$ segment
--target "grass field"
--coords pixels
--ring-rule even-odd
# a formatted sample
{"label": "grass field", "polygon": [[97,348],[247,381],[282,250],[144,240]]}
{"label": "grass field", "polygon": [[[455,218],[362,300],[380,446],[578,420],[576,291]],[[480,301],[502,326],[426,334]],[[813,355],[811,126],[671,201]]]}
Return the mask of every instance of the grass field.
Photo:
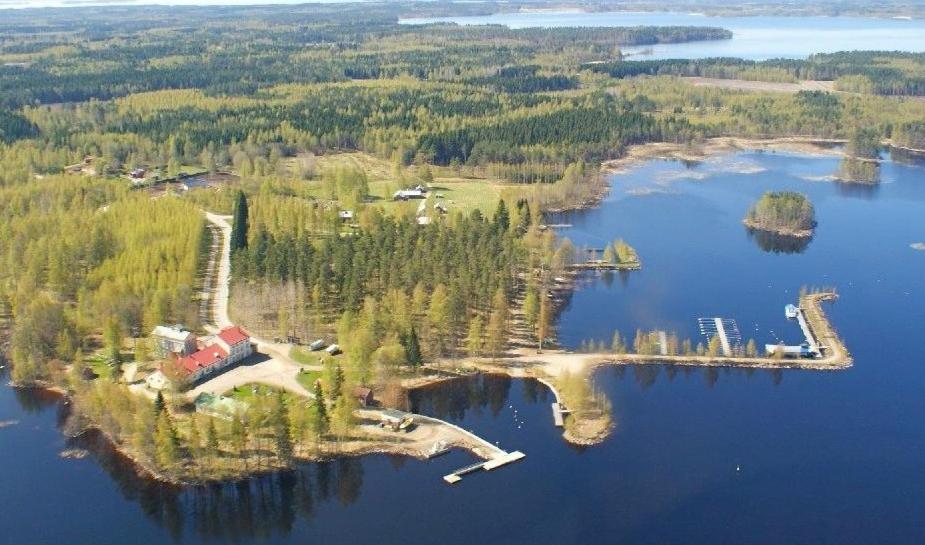
{"label": "grass field", "polygon": [[314,391],[314,385],[317,380],[321,379],[322,373],[319,371],[302,371],[297,376],[297,380],[301,386],[310,392]]}
{"label": "grass field", "polygon": [[[306,183],[318,185],[317,179],[324,170],[349,165],[362,169],[368,175],[372,203],[397,216],[414,215],[421,201],[392,201],[392,195],[399,189],[421,183],[420,167],[415,166],[405,167],[397,177],[391,162],[362,152],[347,152],[316,157],[316,178]],[[495,178],[476,176],[464,176],[452,168],[431,165],[430,168],[434,178],[426,205],[431,213],[436,202],[444,203],[450,213],[459,209],[466,213],[479,209],[488,214],[493,212],[500,196],[513,197],[524,190],[523,186],[507,183]]]}

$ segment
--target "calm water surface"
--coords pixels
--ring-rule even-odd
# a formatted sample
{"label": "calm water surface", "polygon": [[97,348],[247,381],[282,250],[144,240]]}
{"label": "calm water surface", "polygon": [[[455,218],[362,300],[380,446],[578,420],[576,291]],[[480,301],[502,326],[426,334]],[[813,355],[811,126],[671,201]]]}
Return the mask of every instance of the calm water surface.
{"label": "calm water surface", "polygon": [[515,28],[540,27],[589,27],[656,26],[711,26],[725,28],[733,32],[733,38],[729,40],[695,42],[627,48],[625,52],[638,54],[638,58],[652,59],[673,58],[735,57],[758,60],[773,58],[804,58],[814,53],[860,50],[897,50],[917,52],[925,51],[925,21],[852,17],[719,17],[680,13],[605,12],[601,13],[570,13],[504,13],[487,16],[472,16],[403,20],[407,23],[455,22],[466,25],[500,24]]}
{"label": "calm water surface", "polygon": [[[506,448],[525,451],[525,461],[496,471],[470,476],[451,488],[440,477],[473,459],[461,451],[427,462],[380,456],[307,465],[295,472],[222,487],[171,489],[141,480],[104,449],[83,460],[64,460],[57,455],[67,444],[56,427],[62,410],[56,399],[0,388],[0,421],[16,421],[0,429],[0,544],[243,543],[377,543],[728,544],[912,544],[925,542],[925,374],[920,342],[925,315],[925,254],[908,245],[925,239],[925,167],[887,161],[880,186],[862,191],[822,180],[837,169],[837,159],[742,152],[695,165],[655,161],[613,178],[613,192],[600,208],[556,218],[574,225],[563,232],[578,244],[598,245],[622,236],[638,248],[645,268],[623,277],[588,277],[561,316],[560,337],[572,347],[588,337],[609,339],[613,329],[666,328],[695,337],[697,315],[737,318],[744,333],[762,342],[777,335],[789,341],[799,334],[782,316],[801,285],[836,285],[843,297],[827,309],[855,357],[855,367],[842,372],[711,370],[657,366],[601,369],[597,381],[613,402],[617,430],[603,445],[583,450],[565,444],[552,424],[549,392],[534,382],[494,377],[479,377],[414,393],[413,409],[457,422]],[[803,249],[750,238],[739,221],[750,203],[768,188],[804,191],[816,204],[819,226],[815,238]]]}

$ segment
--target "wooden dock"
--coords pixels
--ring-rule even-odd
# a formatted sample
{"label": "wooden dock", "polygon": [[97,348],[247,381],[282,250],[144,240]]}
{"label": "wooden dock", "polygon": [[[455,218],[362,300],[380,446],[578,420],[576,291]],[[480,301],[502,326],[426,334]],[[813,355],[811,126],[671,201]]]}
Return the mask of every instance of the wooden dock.
{"label": "wooden dock", "polygon": [[462,480],[462,477],[471,473],[481,470],[490,471],[511,463],[518,461],[524,458],[525,454],[519,451],[505,452],[488,460],[482,461],[460,468],[442,478],[449,484],[455,484]]}
{"label": "wooden dock", "polygon": [[555,427],[564,427],[564,421],[562,408],[560,403],[554,402],[552,405],[552,410]]}

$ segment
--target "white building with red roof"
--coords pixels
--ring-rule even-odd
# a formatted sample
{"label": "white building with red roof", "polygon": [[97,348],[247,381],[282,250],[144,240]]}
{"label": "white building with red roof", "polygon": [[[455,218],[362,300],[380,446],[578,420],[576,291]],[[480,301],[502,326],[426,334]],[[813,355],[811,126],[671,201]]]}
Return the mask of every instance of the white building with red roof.
{"label": "white building with red roof", "polygon": [[239,327],[234,326],[223,329],[216,335],[209,340],[203,348],[178,360],[178,367],[187,382],[196,382],[204,377],[214,375],[252,354],[253,350],[249,335]]}

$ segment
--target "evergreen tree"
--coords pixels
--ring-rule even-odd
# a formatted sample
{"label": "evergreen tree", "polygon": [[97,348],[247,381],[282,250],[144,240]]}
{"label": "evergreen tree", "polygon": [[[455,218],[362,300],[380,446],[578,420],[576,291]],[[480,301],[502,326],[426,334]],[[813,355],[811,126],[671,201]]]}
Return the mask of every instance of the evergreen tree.
{"label": "evergreen tree", "polygon": [[287,464],[291,462],[293,457],[293,443],[290,430],[291,424],[288,411],[284,402],[283,397],[281,392],[277,392],[275,396],[271,414],[273,433],[278,457],[283,462]]}
{"label": "evergreen tree", "polygon": [[210,457],[216,455],[219,449],[219,443],[217,431],[215,426],[214,419],[210,417],[206,427],[206,436],[205,440],[208,453]]}
{"label": "evergreen tree", "polygon": [[510,226],[510,215],[504,200],[500,198],[498,204],[493,220],[495,225],[499,232],[506,232]]}
{"label": "evergreen tree", "polygon": [[339,364],[334,365],[333,379],[328,394],[332,403],[336,401],[343,393],[343,386],[345,381],[345,377],[343,369]]}
{"label": "evergreen tree", "polygon": [[159,417],[165,410],[166,405],[164,397],[162,392],[158,390],[154,403],[154,413],[156,417]]}
{"label": "evergreen tree", "polygon": [[405,348],[406,356],[406,361],[413,366],[419,366],[423,364],[423,358],[421,352],[419,340],[415,329],[413,326],[402,344]]}
{"label": "evergreen tree", "polygon": [[238,250],[246,249],[248,245],[248,205],[247,198],[243,191],[238,191],[234,207],[231,244],[231,251],[234,252]]}
{"label": "evergreen tree", "polygon": [[157,420],[155,432],[155,452],[157,461],[160,466],[169,468],[176,464],[180,457],[180,450],[179,441],[171,418],[167,411],[162,411],[159,415]]}
{"label": "evergreen tree", "polygon": [[316,381],[314,388],[315,408],[312,426],[315,432],[319,438],[324,436],[327,432],[329,428],[329,417],[328,417],[323,388],[320,381]]}

